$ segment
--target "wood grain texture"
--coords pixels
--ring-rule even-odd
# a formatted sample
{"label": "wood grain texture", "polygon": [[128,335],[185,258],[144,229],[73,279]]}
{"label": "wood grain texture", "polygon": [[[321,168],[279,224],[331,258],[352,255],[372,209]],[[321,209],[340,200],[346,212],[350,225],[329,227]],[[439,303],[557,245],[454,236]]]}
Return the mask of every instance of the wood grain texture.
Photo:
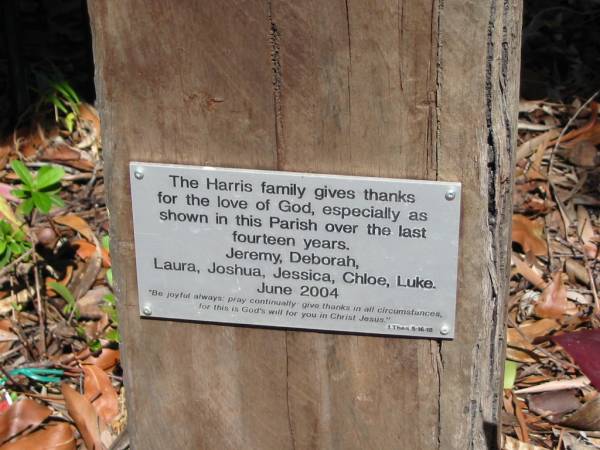
{"label": "wood grain texture", "polygon": [[[515,143],[520,43],[521,0],[245,0],[196,1],[192,0],[89,0],[103,132],[117,291],[121,306],[124,363],[132,441],[135,449],[455,449],[495,448],[504,348],[504,314],[507,280],[512,155]],[[138,311],[128,173],[129,160],[343,174],[456,181],[463,182],[463,210],[456,339],[452,342],[303,332],[141,320]]]}

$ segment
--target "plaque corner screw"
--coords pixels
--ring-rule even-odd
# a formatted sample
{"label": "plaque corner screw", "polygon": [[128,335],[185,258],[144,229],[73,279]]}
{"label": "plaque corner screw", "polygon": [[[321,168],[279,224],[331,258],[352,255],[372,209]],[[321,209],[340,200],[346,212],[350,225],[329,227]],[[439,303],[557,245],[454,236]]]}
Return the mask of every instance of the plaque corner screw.
{"label": "plaque corner screw", "polygon": [[152,315],[152,310],[150,306],[149,305],[145,305],[147,306],[144,306],[142,311],[144,315],[148,316]]}
{"label": "plaque corner screw", "polygon": [[144,178],[144,173],[140,169],[136,169],[134,173],[134,177],[139,180],[140,180]]}
{"label": "plaque corner screw", "polygon": [[445,335],[447,335],[449,332],[450,331],[448,326],[447,325],[443,325],[440,329],[440,334]]}
{"label": "plaque corner screw", "polygon": [[452,201],[456,198],[456,194],[454,190],[450,189],[452,190],[448,190],[445,195],[446,200],[451,201]]}

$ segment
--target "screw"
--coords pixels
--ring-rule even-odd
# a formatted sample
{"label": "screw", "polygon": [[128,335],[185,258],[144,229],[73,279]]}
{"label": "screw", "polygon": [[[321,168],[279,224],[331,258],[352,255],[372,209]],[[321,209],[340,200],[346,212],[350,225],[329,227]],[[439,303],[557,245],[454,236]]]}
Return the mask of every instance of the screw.
{"label": "screw", "polygon": [[456,193],[453,191],[455,190],[450,190],[446,192],[445,196],[446,200],[451,201],[453,201],[456,197]]}
{"label": "screw", "polygon": [[145,305],[143,309],[143,314],[147,316],[153,315],[152,314],[152,310],[150,306],[149,305]]}
{"label": "screw", "polygon": [[135,178],[139,180],[143,179],[144,178],[144,174],[140,169],[136,169],[134,173]]}
{"label": "screw", "polygon": [[443,325],[440,330],[440,334],[445,335],[447,335],[449,332],[449,327],[447,325]]}

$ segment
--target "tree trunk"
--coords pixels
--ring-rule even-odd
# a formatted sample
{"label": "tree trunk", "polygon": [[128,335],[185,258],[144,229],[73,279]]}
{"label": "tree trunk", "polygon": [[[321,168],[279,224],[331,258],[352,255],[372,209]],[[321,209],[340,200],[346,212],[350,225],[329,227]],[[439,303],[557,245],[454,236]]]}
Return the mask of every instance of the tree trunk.
{"label": "tree trunk", "polygon": [[[230,0],[208,1],[182,0],[89,0],[94,42],[98,97],[102,121],[116,291],[119,299],[130,431],[135,449],[458,449],[495,448],[501,399],[511,208],[511,176],[516,133],[520,39],[521,0]],[[454,341],[394,338],[239,327],[139,319],[128,167],[130,160],[201,165],[462,182],[462,213],[456,334]]]}

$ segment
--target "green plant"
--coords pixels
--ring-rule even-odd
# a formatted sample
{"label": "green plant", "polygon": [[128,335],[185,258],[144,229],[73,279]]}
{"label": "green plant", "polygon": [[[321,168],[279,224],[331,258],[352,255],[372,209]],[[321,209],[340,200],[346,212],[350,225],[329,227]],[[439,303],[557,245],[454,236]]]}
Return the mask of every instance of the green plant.
{"label": "green plant", "polygon": [[67,302],[63,309],[63,314],[75,315],[75,317],[79,317],[79,312],[76,304],[76,300],[74,296],[69,289],[65,286],[57,282],[48,282],[48,286],[57,293]]}
{"label": "green plant", "polygon": [[119,323],[118,314],[116,306],[116,299],[113,293],[104,296],[103,299],[105,303],[103,310],[108,316],[112,324],[116,328],[112,328],[107,331],[105,336],[109,341],[120,342],[120,336],[119,332],[117,328]]}
{"label": "green plant", "polygon": [[514,385],[516,379],[517,371],[519,364],[515,362],[510,360],[506,360],[505,363],[504,379],[503,388],[506,389],[512,389]]}
{"label": "green plant", "polygon": [[90,340],[87,342],[89,347],[92,352],[96,352],[101,350],[102,348],[102,342],[98,339],[92,339],[94,340]]}
{"label": "green plant", "polygon": [[[110,236],[107,234],[102,237],[101,240],[102,247],[107,251],[111,250],[110,249]],[[109,268],[106,272],[105,276],[109,287],[113,288],[113,277],[112,268]],[[114,306],[115,302],[114,295],[110,294],[105,297],[105,301],[110,301],[106,298],[110,296],[112,300],[112,303]],[[117,323],[116,319],[114,323]]]}
{"label": "green plant", "polygon": [[21,228],[14,228],[11,224],[4,220],[0,220],[0,267],[4,267],[13,259],[21,255],[31,248],[31,243],[28,239],[26,234]]}
{"label": "green plant", "polygon": [[40,168],[35,177],[20,160],[13,160],[11,166],[22,182],[21,188],[12,190],[11,193],[18,198],[23,199],[23,201],[19,207],[22,213],[26,215],[30,214],[34,207],[44,213],[48,213],[54,205],[59,206],[63,206],[64,204],[58,193],[61,187],[60,182],[64,175],[64,170],[60,167],[47,165]]}
{"label": "green plant", "polygon": [[[72,87],[65,81],[48,81],[49,86],[48,93],[42,98],[42,102],[49,103],[54,107],[55,122],[62,122],[68,131],[72,132],[75,124],[79,116],[79,106],[82,102]],[[63,115],[61,118],[61,112]]]}

